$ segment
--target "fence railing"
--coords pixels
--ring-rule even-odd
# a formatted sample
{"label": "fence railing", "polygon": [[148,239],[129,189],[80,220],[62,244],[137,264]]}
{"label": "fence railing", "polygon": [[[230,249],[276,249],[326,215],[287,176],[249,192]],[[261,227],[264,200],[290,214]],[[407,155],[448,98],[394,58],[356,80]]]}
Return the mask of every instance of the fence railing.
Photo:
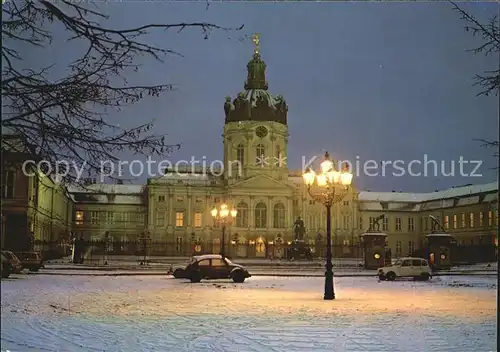
{"label": "fence railing", "polygon": [[[35,241],[29,248],[19,249],[9,249],[15,251],[33,250],[41,252],[45,260],[56,259],[69,256],[74,253],[85,260],[103,260],[107,256],[123,256],[134,257],[139,261],[149,260],[153,261],[158,257],[188,257],[196,255],[220,253],[222,249],[220,243],[202,242],[175,242],[146,240],[128,241],[83,241],[77,240],[75,244],[62,241],[57,242]],[[293,244],[241,243],[232,242],[224,244],[224,252],[227,257],[240,258],[299,260],[318,260],[325,258],[326,244],[322,243],[308,244]],[[498,247],[491,245],[462,245],[451,247],[450,255],[452,262],[457,264],[496,261],[498,257]],[[332,255],[335,260],[343,260],[355,263],[364,263],[364,248],[359,244],[354,245],[332,244]]]}

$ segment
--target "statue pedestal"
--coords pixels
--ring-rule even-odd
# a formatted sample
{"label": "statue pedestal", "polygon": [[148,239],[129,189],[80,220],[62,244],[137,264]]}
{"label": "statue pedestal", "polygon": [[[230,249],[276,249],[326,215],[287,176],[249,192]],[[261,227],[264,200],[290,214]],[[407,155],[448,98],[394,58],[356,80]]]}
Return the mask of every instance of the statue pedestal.
{"label": "statue pedestal", "polygon": [[452,266],[451,257],[451,249],[454,239],[451,235],[443,233],[436,233],[434,234],[430,234],[426,236],[427,241],[428,257],[429,263],[432,268],[437,270],[448,269]]}
{"label": "statue pedestal", "polygon": [[380,232],[367,232],[360,236],[362,240],[363,244],[364,252],[364,269],[377,269],[385,265],[385,245],[387,234]]}

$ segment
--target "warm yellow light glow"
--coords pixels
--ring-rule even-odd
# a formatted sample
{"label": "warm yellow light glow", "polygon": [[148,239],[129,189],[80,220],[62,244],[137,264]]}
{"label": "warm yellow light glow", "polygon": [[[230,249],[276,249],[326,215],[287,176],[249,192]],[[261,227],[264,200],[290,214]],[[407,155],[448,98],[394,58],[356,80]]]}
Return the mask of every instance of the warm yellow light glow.
{"label": "warm yellow light glow", "polygon": [[273,245],[275,243],[273,241],[269,241],[268,243],[269,245]]}
{"label": "warm yellow light glow", "polygon": [[316,176],[317,185],[321,187],[326,186],[327,182],[327,178],[325,174],[321,174]]}
{"label": "warm yellow light glow", "polygon": [[374,256],[374,258],[378,260],[378,258],[379,260],[381,256],[380,255],[380,254],[376,253]]}
{"label": "warm yellow light glow", "polygon": [[303,174],[303,178],[306,185],[311,186],[314,182],[316,176],[313,170],[309,169]]}
{"label": "warm yellow light glow", "polygon": [[232,245],[236,244],[236,241],[235,240],[231,240],[231,244],[234,244]]}
{"label": "warm yellow light glow", "polygon": [[341,179],[341,173],[337,171],[332,169],[331,171],[327,173],[328,181],[335,184],[340,183]]}
{"label": "warm yellow light glow", "polygon": [[227,209],[227,207],[222,208],[221,206],[221,209],[219,211],[219,216],[223,218],[226,218],[229,214],[229,209]]}
{"label": "warm yellow light glow", "polygon": [[341,174],[341,181],[342,185],[347,186],[351,185],[353,176],[353,174],[346,172],[345,172]]}
{"label": "warm yellow light glow", "polygon": [[83,219],[83,212],[81,211],[77,211],[76,214],[76,219],[79,220]]}
{"label": "warm yellow light glow", "polygon": [[446,255],[445,254],[441,254],[440,257],[443,261],[444,260],[446,259]]}
{"label": "warm yellow light glow", "polygon": [[235,218],[237,215],[237,210],[233,208],[230,213],[232,218]]}
{"label": "warm yellow light glow", "polygon": [[223,209],[227,209],[228,205],[227,207],[227,204],[224,203],[220,205],[220,208]]}
{"label": "warm yellow light glow", "polygon": [[213,208],[211,211],[211,213],[212,217],[216,217],[218,213],[218,212],[217,208]]}
{"label": "warm yellow light glow", "polygon": [[322,171],[322,173],[326,174],[327,173],[333,169],[333,162],[331,160],[327,159],[325,159],[321,164],[320,166]]}

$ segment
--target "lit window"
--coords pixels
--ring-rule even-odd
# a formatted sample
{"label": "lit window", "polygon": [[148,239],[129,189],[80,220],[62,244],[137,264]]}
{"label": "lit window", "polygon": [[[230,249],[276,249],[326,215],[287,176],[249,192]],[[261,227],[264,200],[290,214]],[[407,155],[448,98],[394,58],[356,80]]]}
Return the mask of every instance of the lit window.
{"label": "lit window", "polygon": [[479,215],[479,226],[482,227],[484,226],[484,212],[480,212]]}
{"label": "lit window", "polygon": [[453,229],[457,229],[457,216],[455,213],[453,216]]}
{"label": "lit window", "polygon": [[493,226],[493,213],[490,209],[490,211],[488,211],[488,226],[491,226],[489,227]]}
{"label": "lit window", "polygon": [[183,227],[184,225],[184,212],[176,212],[176,227]]}
{"label": "lit window", "polygon": [[466,217],[465,213],[461,213],[461,228],[466,228]]}
{"label": "lit window", "polygon": [[469,226],[470,228],[474,228],[475,226],[475,214],[471,212],[470,214],[469,212]]}
{"label": "lit window", "polygon": [[449,217],[450,216],[446,215],[444,217],[444,224],[443,224],[445,229],[449,229]]}
{"label": "lit window", "polygon": [[78,225],[82,225],[84,220],[84,212],[82,211],[76,211],[75,218],[77,226]]}
{"label": "lit window", "polygon": [[194,214],[194,227],[202,227],[202,213],[198,212]]}

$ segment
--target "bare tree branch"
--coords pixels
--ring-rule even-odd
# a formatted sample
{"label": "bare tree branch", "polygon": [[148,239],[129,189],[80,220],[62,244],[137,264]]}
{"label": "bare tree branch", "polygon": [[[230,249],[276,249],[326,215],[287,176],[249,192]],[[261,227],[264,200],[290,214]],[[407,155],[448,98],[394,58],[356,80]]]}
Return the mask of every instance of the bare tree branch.
{"label": "bare tree branch", "polygon": [[[154,135],[152,121],[130,128],[122,127],[110,122],[106,110],[118,111],[148,96],[158,97],[161,93],[175,89],[171,84],[147,85],[130,85],[125,77],[130,73],[139,71],[138,57],[143,56],[162,62],[166,55],[181,55],[175,51],[150,45],[143,38],[153,30],[173,30],[180,32],[188,28],[199,29],[206,40],[212,30],[239,30],[243,28],[227,28],[204,22],[165,24],[148,24],[133,28],[117,29],[105,27],[107,16],[96,9],[92,9],[68,0],[58,2],[25,0],[5,3],[3,7],[2,38],[2,102],[3,108],[2,131],[15,134],[34,151],[37,157],[54,164],[61,159],[86,165],[87,174],[96,174],[101,168],[100,160],[118,160],[119,153],[125,151],[146,155],[162,155],[180,147],[166,143],[165,135]],[[52,65],[38,70],[22,68],[22,62],[27,54],[19,49],[42,48],[50,49],[55,24],[68,35],[67,41],[76,41],[86,50],[74,61],[69,63],[68,72],[64,77],[57,79],[51,78]],[[69,182],[75,181],[76,174],[71,172],[63,180]]]}
{"label": "bare tree branch", "polygon": [[[496,61],[500,63],[500,34],[499,19],[496,15],[489,19],[487,23],[481,23],[472,15],[468,13],[457,5],[455,2],[450,1],[455,11],[459,12],[461,19],[466,21],[465,30],[472,33],[473,36],[480,36],[483,40],[483,44],[473,49],[468,50],[475,54],[494,55],[499,59]],[[476,74],[474,86],[479,86],[481,90],[477,95],[485,95],[487,96],[491,94],[498,96],[500,85],[500,67],[497,65],[497,69],[486,71],[481,74]]]}

